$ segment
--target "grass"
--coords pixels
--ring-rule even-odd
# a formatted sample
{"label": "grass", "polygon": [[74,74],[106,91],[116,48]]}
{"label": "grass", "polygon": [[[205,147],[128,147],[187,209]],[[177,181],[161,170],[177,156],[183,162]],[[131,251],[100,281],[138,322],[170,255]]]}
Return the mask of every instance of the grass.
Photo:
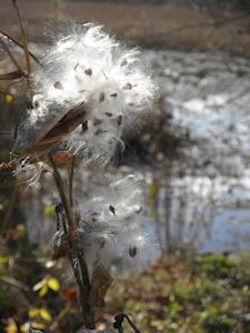
{"label": "grass", "polygon": [[159,332],[180,332],[207,333],[222,332],[226,333],[233,332],[241,333],[250,331],[250,304],[249,300],[250,292],[250,272],[249,268],[250,258],[248,254],[240,258],[218,254],[210,254],[193,258],[173,257],[170,264],[168,260],[163,260],[151,271],[135,279],[124,282],[115,282],[108,296],[108,308],[111,313],[124,308],[132,314],[138,325],[144,333]]}
{"label": "grass", "polygon": [[[131,313],[134,321],[143,333],[162,332],[175,333],[245,333],[250,331],[250,253],[243,254],[238,257],[225,254],[218,254],[196,255],[185,253],[164,258],[149,271],[127,280],[114,280],[106,298],[106,306],[104,310],[98,309],[98,329],[111,326],[116,313],[121,312]],[[81,325],[79,309],[74,282],[68,275],[64,261],[53,262],[50,258],[46,249],[44,255],[34,246],[29,245],[26,238],[24,229],[18,225],[10,230],[5,246],[1,249],[0,264],[0,332],[14,333],[23,332],[27,322],[31,322],[34,327],[42,329],[48,329],[52,332],[61,333],[68,331],[74,332]],[[125,324],[124,328],[126,333],[132,332]]]}

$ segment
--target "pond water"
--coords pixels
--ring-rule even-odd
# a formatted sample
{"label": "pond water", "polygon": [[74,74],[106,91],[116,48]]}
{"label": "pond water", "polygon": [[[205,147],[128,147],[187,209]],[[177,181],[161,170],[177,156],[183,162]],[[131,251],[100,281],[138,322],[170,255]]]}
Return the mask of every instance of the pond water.
{"label": "pond water", "polygon": [[[181,149],[181,158],[170,161],[165,169],[161,171],[159,176],[155,176],[157,172],[151,170],[148,179],[157,183],[158,188],[157,201],[154,206],[154,217],[158,224],[158,230],[163,247],[178,248],[184,245],[192,245],[202,252],[218,252],[229,251],[237,252],[250,248],[250,93],[250,59],[222,54],[196,53],[156,50],[146,50],[144,54],[147,61],[151,63],[154,75],[160,86],[161,99],[160,110],[171,115],[166,124],[167,130],[177,136],[186,136],[191,143]],[[39,227],[34,231],[33,223],[37,220],[48,220],[42,216],[42,208],[35,205],[32,214],[29,207],[27,216],[31,240],[40,241],[51,237],[51,221],[39,223]],[[39,202],[42,198],[34,194],[31,202]],[[32,44],[33,52],[38,53],[37,46]]]}
{"label": "pond water", "polygon": [[158,217],[161,224],[167,232],[162,238],[163,243],[170,242],[176,247],[180,244],[193,244],[201,251],[209,252],[238,251],[250,248],[250,104],[250,59],[229,56],[224,54],[188,53],[169,51],[156,51],[148,50],[145,57],[151,62],[153,70],[161,88],[162,102],[161,106],[165,112],[171,113],[171,122],[168,129],[176,134],[186,132],[192,144],[182,149],[182,158],[172,163],[166,172],[166,179],[160,187],[157,209]]}

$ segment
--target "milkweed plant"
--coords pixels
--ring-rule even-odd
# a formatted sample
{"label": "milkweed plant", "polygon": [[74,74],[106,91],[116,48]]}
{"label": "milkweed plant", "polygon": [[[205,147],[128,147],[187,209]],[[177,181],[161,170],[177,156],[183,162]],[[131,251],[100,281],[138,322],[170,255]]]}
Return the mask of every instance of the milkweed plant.
{"label": "milkweed plant", "polygon": [[[141,54],[137,49],[129,50],[104,31],[102,27],[94,24],[71,24],[63,33],[53,34],[53,42],[39,59],[39,65],[33,66],[28,79],[27,110],[15,133],[15,140],[11,155],[17,173],[24,170],[28,172],[36,170],[36,178],[43,172],[48,172],[53,175],[61,202],[56,206],[57,230],[51,242],[55,257],[68,256],[79,288],[79,297],[82,309],[84,325],[88,328],[95,328],[95,308],[102,305],[105,294],[113,278],[117,276],[127,276],[146,270],[159,255],[159,249],[151,223],[143,214],[144,190],[142,180],[131,174],[124,175],[121,179],[115,171],[113,177],[105,177],[106,166],[114,162],[116,154],[124,149],[126,138],[135,130],[138,123],[154,106],[158,91],[151,77],[149,68],[142,59]],[[96,167],[103,180],[98,186],[88,186],[95,176],[88,176]]]}

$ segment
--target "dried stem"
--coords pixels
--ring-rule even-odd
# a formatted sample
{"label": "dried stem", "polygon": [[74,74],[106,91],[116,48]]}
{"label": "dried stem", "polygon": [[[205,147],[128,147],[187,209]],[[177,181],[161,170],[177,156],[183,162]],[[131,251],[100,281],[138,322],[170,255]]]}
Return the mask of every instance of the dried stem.
{"label": "dried stem", "polygon": [[70,206],[73,207],[73,183],[74,175],[75,161],[75,157],[73,156],[70,164],[69,173],[69,196]]}
{"label": "dried stem", "polygon": [[3,40],[0,39],[0,45],[5,52],[6,52],[17,69],[20,74],[22,74],[22,76],[25,76],[25,74],[22,69],[20,65],[13,54]]}
{"label": "dried stem", "polygon": [[88,268],[86,262],[84,258],[84,254],[82,250],[79,246],[79,235],[76,223],[73,215],[71,202],[73,204],[73,185],[74,165],[73,161],[70,172],[69,191],[69,200],[66,196],[64,188],[62,179],[52,155],[53,154],[49,154],[48,157],[53,169],[53,173],[58,192],[67,218],[68,229],[63,218],[63,227],[65,232],[66,230],[68,237],[69,249],[69,257],[70,263],[76,279],[79,289],[80,294],[79,296],[82,309],[84,325],[89,329],[95,328],[94,318],[94,314],[90,300],[91,286],[90,280],[88,272]]}
{"label": "dried stem", "polygon": [[73,230],[77,228],[76,227],[73,218],[72,211],[66,196],[65,193],[63,183],[60,175],[55,162],[52,156],[52,154],[49,154],[48,157],[53,169],[53,174],[57,188],[61,201],[65,211],[68,222],[70,233],[70,240],[71,242],[75,240],[75,236],[77,235],[73,235]]}
{"label": "dried stem", "polygon": [[20,11],[18,6],[17,5],[16,0],[12,0],[12,2],[17,14],[18,21],[20,28],[23,42],[23,46],[25,57],[26,64],[27,68],[27,73],[29,77],[31,71],[31,67],[29,53],[27,38],[25,30],[23,24]]}
{"label": "dried stem", "polygon": [[[23,44],[18,41],[18,40],[11,36],[7,33],[1,29],[0,30],[0,34],[1,34],[11,41],[12,42],[24,50],[25,50],[25,48]],[[42,67],[43,67],[42,63],[38,60],[36,56],[29,50],[28,51],[28,52],[31,58],[38,64]]]}

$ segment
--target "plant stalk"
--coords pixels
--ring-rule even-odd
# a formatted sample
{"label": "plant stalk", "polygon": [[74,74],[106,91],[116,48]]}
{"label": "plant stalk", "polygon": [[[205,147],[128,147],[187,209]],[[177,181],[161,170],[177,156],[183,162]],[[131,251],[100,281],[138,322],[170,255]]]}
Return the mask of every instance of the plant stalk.
{"label": "plant stalk", "polygon": [[58,192],[65,212],[67,223],[67,227],[64,228],[67,233],[69,246],[70,249],[68,254],[70,263],[76,279],[79,289],[79,298],[82,310],[83,318],[83,322],[86,328],[92,329],[95,328],[94,314],[93,307],[90,301],[91,285],[88,270],[87,264],[85,260],[83,251],[79,246],[79,233],[76,222],[74,217],[72,204],[73,200],[73,195],[72,191],[73,185],[73,169],[71,172],[70,183],[69,198],[67,198],[64,188],[62,179],[52,155],[53,154],[49,154],[48,157],[51,164],[53,170],[53,174]]}

